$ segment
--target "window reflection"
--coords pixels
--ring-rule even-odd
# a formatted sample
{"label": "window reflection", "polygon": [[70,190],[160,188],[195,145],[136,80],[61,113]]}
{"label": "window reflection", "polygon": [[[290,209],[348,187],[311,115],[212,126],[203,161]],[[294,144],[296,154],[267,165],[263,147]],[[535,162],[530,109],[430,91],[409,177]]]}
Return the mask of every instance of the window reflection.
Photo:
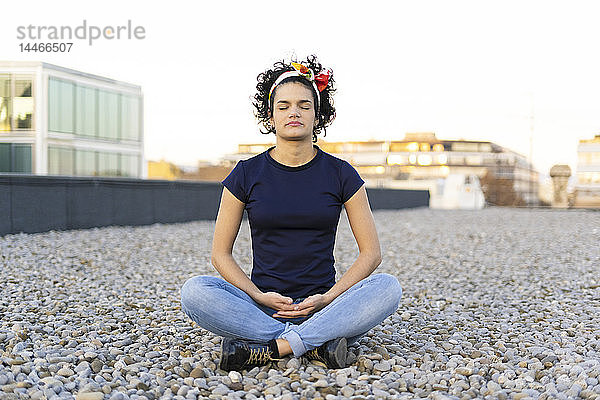
{"label": "window reflection", "polygon": [[0,97],[0,131],[11,131],[10,114],[10,97]]}
{"label": "window reflection", "polygon": [[7,74],[0,74],[0,131],[8,131],[25,129],[29,130],[33,128],[33,124],[34,102],[32,94],[32,78],[28,76],[13,75]]}
{"label": "window reflection", "polygon": [[32,98],[20,97],[15,97],[13,100],[13,116],[17,129],[32,129],[32,120],[34,103]]}
{"label": "window reflection", "polygon": [[74,102],[74,83],[69,81],[65,81],[53,78],[49,78],[49,96],[48,100],[49,118],[49,130],[59,132],[73,133]]}
{"label": "window reflection", "polygon": [[15,97],[32,97],[32,79],[16,78],[15,81]]}
{"label": "window reflection", "polygon": [[10,122],[10,76],[5,74],[0,74],[0,131],[11,131]]}
{"label": "window reflection", "polygon": [[13,100],[13,118],[17,129],[32,129],[32,119],[34,108],[34,103],[32,95],[32,78],[17,76],[15,79],[15,94]]}

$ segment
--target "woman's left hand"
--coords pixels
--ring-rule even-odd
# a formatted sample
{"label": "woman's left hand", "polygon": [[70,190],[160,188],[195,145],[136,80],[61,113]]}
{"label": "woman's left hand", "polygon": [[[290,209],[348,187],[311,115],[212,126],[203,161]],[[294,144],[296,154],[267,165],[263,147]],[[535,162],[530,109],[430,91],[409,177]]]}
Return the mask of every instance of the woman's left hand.
{"label": "woman's left hand", "polygon": [[328,305],[330,302],[326,296],[322,294],[316,294],[306,298],[302,302],[295,305],[294,310],[283,311],[279,311],[272,316],[274,317],[291,318],[308,316],[308,315],[318,311]]}

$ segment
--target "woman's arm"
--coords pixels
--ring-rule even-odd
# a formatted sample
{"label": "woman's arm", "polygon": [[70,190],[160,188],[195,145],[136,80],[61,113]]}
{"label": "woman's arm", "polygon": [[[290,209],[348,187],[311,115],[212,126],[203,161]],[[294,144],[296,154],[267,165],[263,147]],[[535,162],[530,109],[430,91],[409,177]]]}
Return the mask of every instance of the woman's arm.
{"label": "woman's arm", "polygon": [[375,224],[367,196],[366,190],[364,185],[344,204],[351,229],[358,245],[359,249],[359,256],[349,269],[344,273],[340,279],[325,295],[328,304],[352,286],[361,280],[369,276],[380,264],[382,260],[380,244]]}
{"label": "woman's arm", "polygon": [[371,274],[382,261],[380,245],[373,217],[368,200],[364,185],[348,200],[344,204],[351,228],[359,248],[359,256],[352,265],[326,294],[310,296],[297,305],[293,311],[281,311],[276,316],[291,317],[304,316],[317,311],[333,301],[337,297],[358,282]]}
{"label": "woman's arm", "polygon": [[242,219],[244,207],[244,203],[238,199],[225,187],[224,187],[215,225],[211,254],[211,263],[225,280],[244,291],[253,299],[257,302],[278,310],[290,309],[288,305],[292,303],[292,299],[273,292],[263,293],[256,286],[248,277],[239,266],[232,255],[233,246],[238,234]]}

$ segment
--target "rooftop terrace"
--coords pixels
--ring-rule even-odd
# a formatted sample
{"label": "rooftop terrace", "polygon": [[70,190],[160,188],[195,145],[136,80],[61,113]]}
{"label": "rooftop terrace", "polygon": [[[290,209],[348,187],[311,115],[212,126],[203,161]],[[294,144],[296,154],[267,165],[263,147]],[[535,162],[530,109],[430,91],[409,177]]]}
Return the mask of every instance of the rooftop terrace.
{"label": "rooftop terrace", "polygon": [[[496,398],[500,399],[597,398],[600,388],[600,212],[489,208],[479,211],[443,211],[424,208],[398,211],[378,210],[374,213],[384,258],[377,271],[397,275],[404,289],[403,299],[397,311],[350,350],[348,367],[341,370],[328,370],[319,365],[288,357],[276,364],[230,375],[217,369],[220,338],[198,327],[180,309],[180,288],[187,278],[197,274],[217,274],[209,263],[214,221],[8,235],[0,238],[0,273],[2,284],[0,300],[0,394],[7,398],[148,399],[175,396],[180,399],[213,398],[241,399],[266,398],[298,399],[303,398]],[[342,213],[335,250],[336,266],[340,274],[352,264],[359,252],[346,219]],[[247,272],[251,264],[250,233],[247,220],[243,221],[233,255]]]}

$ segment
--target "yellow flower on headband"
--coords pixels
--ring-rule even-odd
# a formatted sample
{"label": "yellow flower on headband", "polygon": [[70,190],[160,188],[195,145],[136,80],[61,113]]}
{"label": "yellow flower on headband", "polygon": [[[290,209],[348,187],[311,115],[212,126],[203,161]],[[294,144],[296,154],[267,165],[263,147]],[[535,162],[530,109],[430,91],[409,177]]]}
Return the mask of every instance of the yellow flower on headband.
{"label": "yellow flower on headband", "polygon": [[309,80],[312,81],[313,79],[313,71],[309,68],[302,64],[301,63],[291,62],[291,65],[301,74]]}

